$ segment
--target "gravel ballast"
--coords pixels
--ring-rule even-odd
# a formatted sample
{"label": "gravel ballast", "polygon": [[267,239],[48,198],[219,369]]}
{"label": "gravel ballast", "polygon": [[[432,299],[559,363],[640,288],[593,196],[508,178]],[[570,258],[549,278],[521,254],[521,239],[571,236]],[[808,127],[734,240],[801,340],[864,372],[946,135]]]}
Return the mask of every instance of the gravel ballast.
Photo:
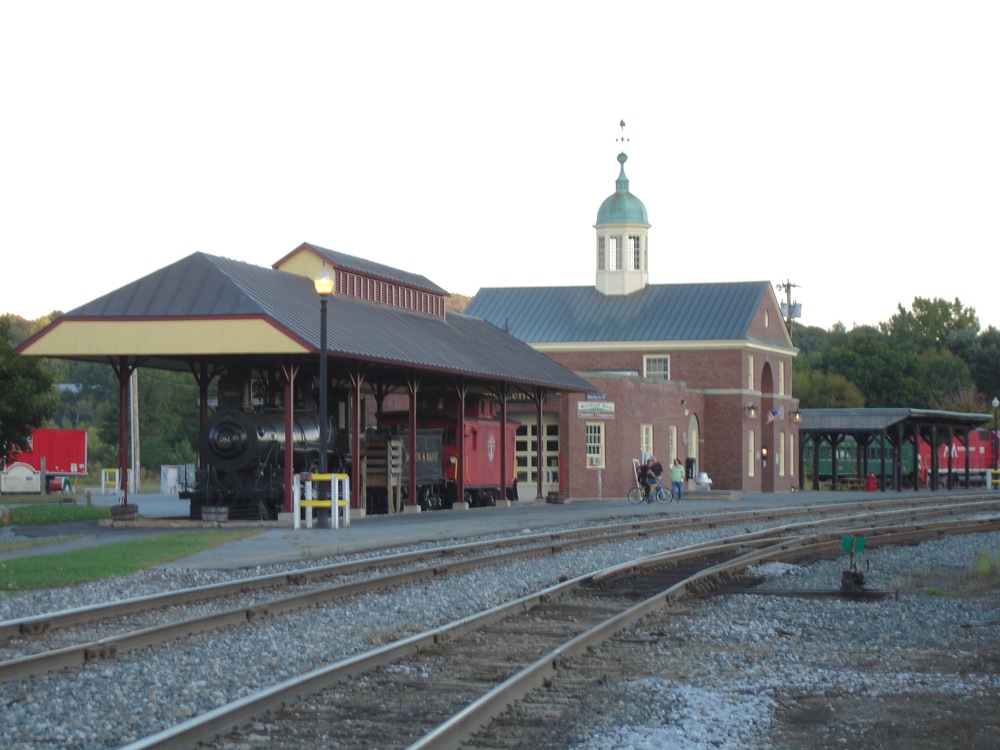
{"label": "gravel ballast", "polygon": [[[1000,533],[945,538],[914,547],[874,549],[865,554],[868,587],[900,591],[884,601],[868,603],[745,595],[684,600],[673,614],[644,626],[650,645],[642,655],[646,666],[630,679],[594,692],[572,723],[588,719],[583,728],[566,729],[560,741],[583,750],[617,748],[720,748],[773,747],[780,719],[799,696],[818,698],[833,712],[843,699],[869,700],[880,695],[911,697],[948,692],[958,700],[1000,705],[998,670],[977,668],[975,659],[961,659],[963,670],[926,674],[917,663],[904,666],[901,657],[929,647],[946,654],[997,650],[999,625],[967,625],[998,620],[997,592],[975,596],[942,596],[929,589],[950,586],[969,569],[977,552],[997,555]],[[266,618],[224,633],[150,649],[31,680],[0,685],[4,711],[0,746],[12,748],[116,748],[287,678],[408,633],[419,632],[571,575],[727,534],[726,528],[562,552],[558,555],[450,576],[423,584],[355,598],[349,604],[314,608],[279,618]],[[65,589],[7,595],[0,600],[0,618],[7,619],[233,578],[231,571],[155,570]],[[778,565],[761,568],[768,588],[837,589],[845,561],[841,559],[804,568]],[[289,565],[243,571],[245,576],[296,567]],[[849,734],[839,728],[830,746],[844,746]]]}

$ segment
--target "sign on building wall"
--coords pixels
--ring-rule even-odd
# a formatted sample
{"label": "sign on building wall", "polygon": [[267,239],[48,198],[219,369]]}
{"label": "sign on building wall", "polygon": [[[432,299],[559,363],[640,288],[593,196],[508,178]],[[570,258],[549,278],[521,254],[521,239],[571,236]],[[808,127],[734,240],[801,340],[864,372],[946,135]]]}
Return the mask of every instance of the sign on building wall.
{"label": "sign on building wall", "polygon": [[578,401],[578,418],[591,419],[615,419],[615,406],[614,402],[600,401]]}

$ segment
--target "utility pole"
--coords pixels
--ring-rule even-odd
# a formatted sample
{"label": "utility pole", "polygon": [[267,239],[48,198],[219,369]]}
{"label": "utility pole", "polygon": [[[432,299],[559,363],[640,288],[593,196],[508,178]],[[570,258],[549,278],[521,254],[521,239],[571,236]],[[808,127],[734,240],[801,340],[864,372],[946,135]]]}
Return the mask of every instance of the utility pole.
{"label": "utility pole", "polygon": [[792,324],[793,318],[801,317],[801,306],[798,302],[792,303],[792,288],[798,288],[798,284],[792,283],[789,279],[777,285],[777,289],[784,292],[786,296],[786,301],[782,305],[784,313],[786,317],[786,324],[788,332],[790,338],[793,338],[792,331]]}

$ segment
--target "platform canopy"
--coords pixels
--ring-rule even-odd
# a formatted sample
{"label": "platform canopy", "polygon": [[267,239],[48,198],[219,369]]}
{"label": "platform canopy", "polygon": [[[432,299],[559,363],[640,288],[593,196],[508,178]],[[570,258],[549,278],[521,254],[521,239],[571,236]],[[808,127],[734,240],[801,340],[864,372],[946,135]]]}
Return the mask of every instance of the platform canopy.
{"label": "platform canopy", "polygon": [[932,428],[942,428],[957,431],[966,431],[981,427],[991,419],[990,415],[933,410],[901,408],[847,408],[843,409],[803,409],[799,411],[800,418],[799,431],[801,437],[836,435],[877,435],[903,429],[911,432],[915,429],[919,432],[924,432]]}
{"label": "platform canopy", "polygon": [[[919,439],[931,446],[931,460],[935,465],[929,466],[932,489],[938,489],[937,446],[949,443],[953,438],[968,446],[968,433],[990,422],[990,415],[936,410],[901,408],[847,408],[843,409],[802,409],[799,413],[799,433],[802,447],[811,440],[814,446],[813,457],[818,462],[819,445],[828,443],[835,455],[839,443],[851,437],[858,446],[864,447],[877,442],[899,448],[905,441],[912,441],[916,450]],[[892,462],[893,480],[898,490],[902,488],[901,459],[897,450]],[[803,451],[799,452],[800,483],[804,482]],[[887,461],[881,464],[881,486],[885,489]],[[833,486],[838,485],[837,462],[832,462]],[[969,485],[969,469],[967,464],[964,468],[965,484]],[[813,470],[813,487],[818,489],[818,473]],[[919,482],[913,481],[914,488],[919,490]]]}
{"label": "platform canopy", "polygon": [[[63,315],[18,347],[21,355],[116,363],[125,360],[134,366],[187,371],[206,365],[229,366],[238,361],[314,361],[320,350],[320,301],[308,276],[198,252]],[[385,382],[398,382],[418,371],[426,378],[463,377],[469,384],[503,384],[517,389],[590,392],[594,388],[576,374],[485,320],[460,314],[431,315],[333,293],[328,299],[328,353],[332,367],[339,363],[361,366]],[[304,245],[312,253],[323,249]]]}

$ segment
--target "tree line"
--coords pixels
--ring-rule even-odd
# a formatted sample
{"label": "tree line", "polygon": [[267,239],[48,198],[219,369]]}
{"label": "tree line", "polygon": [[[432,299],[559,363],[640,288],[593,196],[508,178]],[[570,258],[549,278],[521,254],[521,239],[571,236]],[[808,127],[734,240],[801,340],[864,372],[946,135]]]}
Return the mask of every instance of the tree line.
{"label": "tree line", "polygon": [[[982,331],[975,310],[959,302],[917,297],[909,309],[900,304],[895,315],[876,326],[860,325],[848,331],[841,322],[828,329],[796,325],[791,333],[799,353],[793,365],[793,393],[802,408],[893,407],[936,409],[972,413],[990,413],[993,396],[1000,396],[1000,332],[991,325]],[[9,456],[14,449],[25,449],[32,428],[47,426],[87,430],[90,465],[97,468],[117,465],[118,427],[118,383],[109,364],[17,357],[13,348],[60,315],[57,311],[34,321],[11,315],[0,316],[0,456]],[[159,465],[195,463],[197,457],[198,389],[191,374],[138,368],[140,462],[158,476]],[[455,300],[456,309],[464,307],[469,298]]]}
{"label": "tree line", "polygon": [[990,413],[993,396],[1000,396],[1000,331],[991,325],[981,330],[974,308],[964,306],[958,298],[950,302],[940,298],[929,299],[916,297],[909,309],[900,304],[891,319],[876,326],[860,325],[848,331],[840,322],[827,330],[816,327],[793,327],[794,343],[800,350],[793,367],[793,393],[800,401],[800,408],[895,407],[932,409],[970,413]]}

